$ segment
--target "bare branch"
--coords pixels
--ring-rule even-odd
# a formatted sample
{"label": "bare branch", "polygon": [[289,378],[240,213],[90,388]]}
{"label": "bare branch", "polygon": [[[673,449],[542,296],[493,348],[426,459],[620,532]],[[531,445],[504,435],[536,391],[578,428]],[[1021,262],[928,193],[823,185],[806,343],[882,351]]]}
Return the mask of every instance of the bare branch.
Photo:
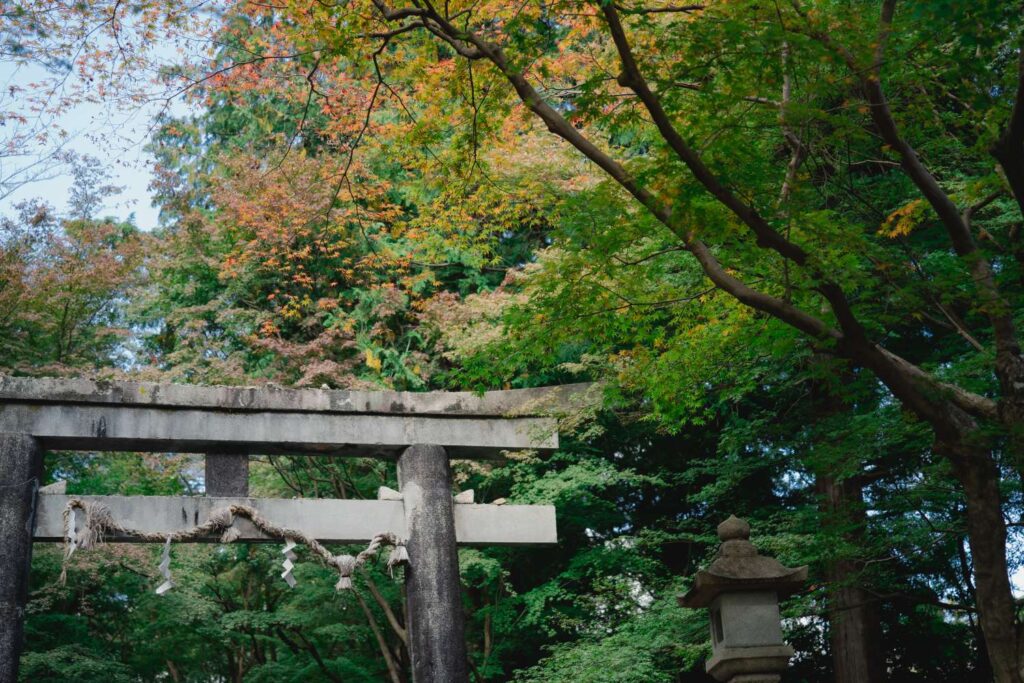
{"label": "bare branch", "polygon": [[[781,107],[782,103],[778,101],[767,98],[756,96],[746,96],[739,98],[745,101],[772,107]],[[674,87],[700,92],[705,92],[704,86],[700,83],[680,81],[676,81],[671,84]]]}
{"label": "bare branch", "polygon": [[392,683],[403,683],[397,664],[393,657],[382,632],[377,622],[365,601],[358,590],[352,590],[371,628],[386,663],[390,678]]}
{"label": "bare branch", "polygon": [[616,255],[611,256],[613,259],[623,265],[628,266],[635,266],[661,255],[668,253],[680,251],[684,251],[685,247],[678,245],[656,251],[637,260],[631,260],[623,259]]}
{"label": "bare branch", "polygon": [[615,4],[616,9],[624,14],[648,14],[671,13],[694,13],[705,9],[705,5],[701,4],[681,5],[670,5],[658,7],[629,7],[619,4]]}

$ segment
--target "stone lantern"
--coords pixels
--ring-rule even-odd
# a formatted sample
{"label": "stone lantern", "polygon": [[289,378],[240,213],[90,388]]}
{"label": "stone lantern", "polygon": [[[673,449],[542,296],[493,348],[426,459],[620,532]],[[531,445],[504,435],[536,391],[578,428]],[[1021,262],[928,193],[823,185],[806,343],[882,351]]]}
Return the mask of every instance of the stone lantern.
{"label": "stone lantern", "polygon": [[799,590],[807,579],[807,567],[787,568],[773,558],[761,556],[750,541],[750,527],[747,522],[732,515],[716,528],[722,544],[711,566],[698,572],[693,588],[678,599],[681,606],[689,608],[710,608],[712,656],[706,665],[707,672],[716,680],[728,683],[777,683],[794,650],[783,641],[778,600]]}

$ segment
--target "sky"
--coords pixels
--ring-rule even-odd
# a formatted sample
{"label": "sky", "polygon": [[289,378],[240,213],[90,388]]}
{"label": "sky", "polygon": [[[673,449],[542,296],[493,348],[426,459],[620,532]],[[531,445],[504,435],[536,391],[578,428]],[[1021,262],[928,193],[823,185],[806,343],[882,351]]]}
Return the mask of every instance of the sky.
{"label": "sky", "polygon": [[[158,226],[158,209],[154,207],[148,187],[153,178],[152,167],[153,157],[144,150],[155,118],[165,106],[162,101],[123,109],[110,104],[84,103],[63,112],[50,123],[51,130],[62,129],[69,135],[64,150],[95,157],[111,174],[110,183],[123,189],[121,193],[107,202],[101,213],[102,217],[113,217],[124,220],[133,217],[136,225],[146,231]],[[13,213],[17,203],[40,197],[60,211],[66,207],[72,181],[70,169],[65,168],[21,187],[7,197],[0,200],[0,216]],[[20,65],[0,60],[0,88],[7,92],[13,86],[25,87],[46,77],[46,72],[41,67]],[[170,104],[170,114],[178,116],[189,114],[191,108],[179,97]],[[8,99],[3,105],[19,110],[19,102]]]}
{"label": "sky", "polygon": [[[126,219],[133,215],[137,226],[147,230],[157,226],[158,212],[151,204],[150,195],[147,188],[152,178],[150,163],[152,158],[143,151],[144,140],[134,144],[103,146],[86,134],[91,124],[104,113],[96,105],[78,107],[74,112],[63,118],[77,131],[67,148],[75,152],[96,157],[112,174],[111,183],[124,188],[120,195],[107,202],[102,212],[104,217],[109,216]],[[10,214],[17,203],[32,198],[41,198],[61,211],[65,209],[72,181],[70,173],[66,171],[54,176],[31,182],[21,187],[0,203],[0,214]]]}

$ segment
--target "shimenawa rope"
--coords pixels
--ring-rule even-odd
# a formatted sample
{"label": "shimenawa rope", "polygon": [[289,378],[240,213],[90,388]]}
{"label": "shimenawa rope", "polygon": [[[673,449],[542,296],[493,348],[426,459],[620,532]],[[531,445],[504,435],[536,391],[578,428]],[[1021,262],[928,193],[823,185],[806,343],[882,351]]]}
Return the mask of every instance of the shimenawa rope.
{"label": "shimenawa rope", "polygon": [[[386,532],[375,535],[366,548],[355,556],[346,554],[334,555],[318,541],[301,531],[275,525],[250,506],[235,504],[214,510],[207,521],[192,528],[168,534],[145,532],[127,527],[115,520],[110,510],[100,503],[72,497],[63,510],[65,551],[60,578],[62,584],[66,581],[67,565],[76,549],[87,549],[102,543],[106,535],[129,536],[143,541],[164,543],[161,565],[161,572],[165,580],[161,587],[165,593],[172,585],[169,570],[169,551],[171,543],[198,539],[221,533],[221,542],[230,543],[239,539],[240,533],[234,526],[235,517],[247,518],[264,535],[286,541],[286,560],[294,559],[291,549],[297,542],[306,545],[325,565],[335,568],[339,573],[336,590],[352,589],[352,573],[376,554],[383,545],[393,546],[387,562],[388,571],[392,571],[395,565],[409,562],[409,556],[404,544],[394,533]],[[286,572],[281,577],[292,586],[294,580],[291,576],[291,568],[285,565]],[[79,513],[83,517],[79,525]]]}

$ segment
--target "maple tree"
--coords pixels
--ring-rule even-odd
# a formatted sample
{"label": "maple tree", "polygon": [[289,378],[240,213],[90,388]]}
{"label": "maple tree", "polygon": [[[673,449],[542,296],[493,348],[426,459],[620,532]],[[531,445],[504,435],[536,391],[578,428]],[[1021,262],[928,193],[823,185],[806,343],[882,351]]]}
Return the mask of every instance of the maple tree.
{"label": "maple tree", "polygon": [[[447,76],[465,69],[473,134],[480,130],[474,63],[489,66],[479,98],[498,90],[504,97],[489,113],[524,106],[548,130],[595,164],[695,257],[708,281],[734,299],[803,333],[823,351],[872,372],[902,404],[934,429],[936,451],[948,457],[964,490],[981,625],[997,681],[1021,680],[1015,605],[1009,582],[998,458],[1004,442],[990,434],[993,426],[1010,437],[1009,463],[1018,457],[1024,369],[1013,308],[997,275],[1009,253],[979,243],[973,215],[1004,194],[1021,204],[1024,192],[1015,167],[1024,152],[1024,106],[1019,97],[1024,56],[1003,56],[1020,41],[1012,4],[997,3],[944,16],[960,30],[955,39],[921,47],[920,38],[939,16],[918,8],[896,13],[897,3],[885,0],[870,30],[860,16],[848,19],[825,4],[768,9],[753,2],[656,12],[617,4],[437,7],[428,3],[393,6],[378,1],[357,9],[338,6],[281,6],[306,38],[321,38],[323,51],[335,47],[331,37],[317,31],[345,12],[347,40],[376,42],[375,56],[391,41],[416,33],[394,50],[409,87],[438,86],[433,65],[417,65],[404,54],[429,35],[453,55]],[[978,303],[970,309],[984,320],[986,342],[974,350],[990,356],[989,370],[998,386],[978,390],[924,369],[887,347],[858,293],[871,285],[871,243],[861,227],[832,222],[817,205],[796,194],[802,167],[821,134],[813,119],[826,128],[836,120],[868,130],[880,139],[878,155],[888,156],[929,207],[964,266],[962,277]],[[913,68],[891,75],[892,53],[911,48],[925,68],[949,65],[948,50],[981,81],[959,93],[986,114],[958,119],[955,130],[978,159],[974,186],[989,187],[995,198],[959,199],[936,178],[937,163],[923,162],[918,148],[930,139],[900,120],[902,111],[939,113],[947,108],[930,92],[889,101],[890,93]],[[760,72],[760,82],[738,83],[743,107],[742,126],[715,125],[712,142],[700,143],[691,134],[697,120],[723,115],[697,103],[690,93],[713,89],[728,96],[731,79]],[[837,87],[807,92],[794,107],[793,64],[822,64]],[[626,161],[614,146],[616,127],[628,124],[645,137],[651,151]],[[828,107],[835,96],[861,101],[858,120],[834,115]],[[736,134],[754,122],[775,134],[775,145],[756,133]],[[772,70],[778,96],[763,92],[765,68]],[[730,54],[728,43],[757,44],[756,50]],[[916,115],[913,122],[933,135],[945,133],[949,123],[929,132]],[[995,239],[1015,243],[1019,228]],[[768,114],[749,113],[752,105],[767,104]],[[378,84],[387,82],[376,57]],[[944,95],[956,86],[940,79]],[[980,14],[982,29],[970,27]],[[718,48],[724,56],[709,60]]]}
{"label": "maple tree", "polygon": [[[125,75],[154,57],[136,36],[180,35],[190,21],[217,47],[203,59],[161,72],[160,92],[186,92],[211,113],[205,121],[168,121],[154,143],[163,167],[157,190],[168,220],[162,252],[149,255],[154,288],[141,319],[161,329],[146,342],[162,372],[194,381],[240,381],[252,376],[310,384],[485,387],[558,381],[576,373],[609,378],[660,428],[698,440],[690,427],[714,424],[721,451],[769,460],[746,485],[770,487],[771,455],[804,450],[793,465],[816,480],[815,519],[826,520],[845,551],[823,563],[837,680],[880,680],[878,586],[906,585],[931,572],[913,564],[880,578],[868,569],[925,548],[908,518],[920,514],[966,532],[968,550],[936,531],[941,579],[977,619],[992,678],[1021,681],[1020,624],[1009,578],[1015,562],[1004,518],[1019,516],[1024,373],[1019,340],[1024,192],[1024,115],[1019,5],[992,0],[976,3],[713,2],[699,5],[652,3],[388,3],[378,0],[338,3],[292,0],[273,3],[230,2],[188,13],[173,3],[34,3],[11,23],[49,22],[25,51],[46,56],[105,34],[114,41],[82,51],[79,68],[132,99],[154,84]],[[304,492],[304,482],[345,480],[298,466],[278,471]],[[575,472],[585,490],[607,472],[598,458]],[[889,533],[893,548],[870,559],[858,550]],[[959,481],[957,493],[934,499],[929,491],[946,477]],[[881,501],[898,494],[922,500],[920,511]],[[868,505],[902,522],[892,528],[862,512]],[[791,393],[795,409],[785,414],[764,405]],[[549,665],[572,667],[576,654],[567,647]],[[538,487],[555,486],[543,473],[521,474]],[[654,484],[622,474],[637,489]],[[750,506],[785,505],[775,497]]]}
{"label": "maple tree", "polygon": [[135,283],[139,282],[145,240],[133,225],[94,216],[100,200],[113,189],[103,185],[94,168],[80,166],[70,215],[62,216],[41,200],[21,203],[18,216],[0,219],[0,331],[5,365],[29,372],[68,372],[76,367],[95,368],[107,366],[129,334],[121,302]]}

